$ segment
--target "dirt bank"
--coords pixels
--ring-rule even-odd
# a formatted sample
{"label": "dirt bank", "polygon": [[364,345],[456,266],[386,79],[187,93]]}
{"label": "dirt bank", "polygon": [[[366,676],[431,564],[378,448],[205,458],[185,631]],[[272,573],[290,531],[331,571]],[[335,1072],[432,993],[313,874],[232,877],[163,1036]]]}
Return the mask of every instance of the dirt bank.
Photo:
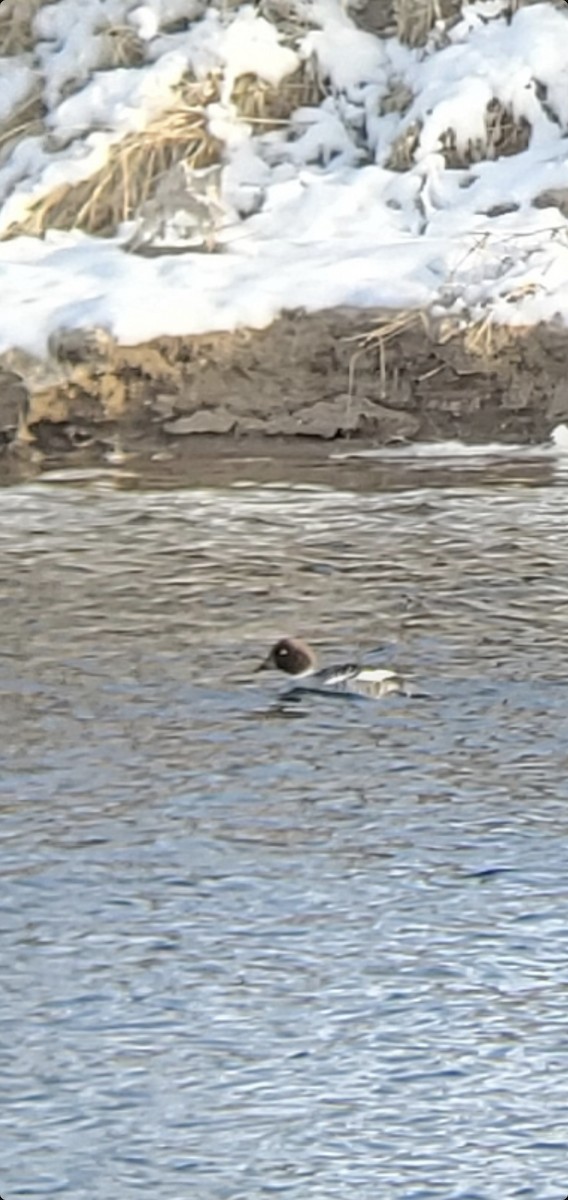
{"label": "dirt bank", "polygon": [[139,347],[118,346],[102,331],[61,333],[51,341],[49,361],[39,362],[16,350],[3,356],[0,383],[0,423],[5,471],[13,457],[36,459],[88,447],[92,456],[105,455],[118,441],[123,449],[175,456],[178,448],[201,435],[224,435],[229,438],[283,438],[358,439],[377,446],[411,441],[459,438],[469,442],[506,441],[528,443],[546,440],[555,424],[568,420],[568,334],[561,328],[502,329],[484,325],[462,330],[448,321],[438,322],[414,312],[331,310],[320,314],[287,313],[266,330],[159,339]]}

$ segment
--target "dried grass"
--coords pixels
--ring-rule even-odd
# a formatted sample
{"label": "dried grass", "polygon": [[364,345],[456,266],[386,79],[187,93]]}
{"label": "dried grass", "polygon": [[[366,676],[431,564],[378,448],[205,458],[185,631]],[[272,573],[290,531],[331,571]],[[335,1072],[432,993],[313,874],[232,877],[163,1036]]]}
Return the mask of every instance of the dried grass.
{"label": "dried grass", "polygon": [[399,172],[406,172],[414,163],[414,157],[418,146],[422,123],[415,121],[408,125],[403,131],[392,143],[385,165],[388,170]]}
{"label": "dried grass", "polygon": [[397,79],[393,79],[390,84],[388,90],[383,97],[380,104],[380,115],[385,115],[395,112],[403,115],[409,108],[413,99],[413,95],[412,91],[404,81]]}
{"label": "dried grass", "polygon": [[385,399],[388,394],[386,351],[389,344],[414,327],[421,326],[424,331],[431,329],[431,319],[424,310],[404,310],[394,315],[390,314],[378,322],[373,328],[362,333],[349,336],[345,341],[359,343],[358,349],[351,356],[349,366],[349,395],[353,396],[355,392],[356,367],[360,358],[373,348],[379,351],[380,398]]}
{"label": "dried grass", "polygon": [[398,312],[394,315],[390,312],[385,317],[380,319],[371,329],[352,335],[344,340],[351,342],[359,342],[362,350],[378,344],[384,345],[400,336],[404,332],[414,325],[420,324],[425,330],[431,326],[431,320],[425,310],[415,309],[409,309]]}
{"label": "dried grass", "polygon": [[488,361],[496,355],[495,337],[498,331],[503,331],[503,327],[495,325],[490,314],[483,318],[471,324],[466,330],[464,336],[464,347],[469,355],[481,357],[484,361]]}
{"label": "dried grass", "polygon": [[515,155],[526,150],[530,142],[531,126],[524,118],[516,120],[511,111],[503,106],[498,100],[494,99],[488,104],[485,116],[486,136],[484,140],[470,141],[463,147],[456,146],[455,132],[449,128],[441,139],[441,148],[447,168],[463,168],[483,160],[493,160],[501,157]]}
{"label": "dried grass", "polygon": [[28,137],[39,136],[44,132],[44,122],[45,106],[39,90],[28,95],[9,115],[0,125],[0,165],[4,162],[16,143]]}
{"label": "dried grass", "polygon": [[394,5],[396,21],[397,33],[400,40],[407,45],[414,47],[425,44],[431,32],[438,22],[443,22],[445,26],[455,23],[461,14],[462,0],[396,0]]}
{"label": "dried grass", "polygon": [[[129,135],[112,147],[105,167],[88,179],[77,184],[63,184],[42,197],[28,212],[24,220],[12,225],[3,235],[4,239],[24,234],[40,236],[49,228],[66,229],[77,228],[94,235],[111,236],[121,223],[136,216],[152,198],[161,180],[180,163],[196,172],[220,162],[222,144],[210,134],[207,127],[207,105],[219,99],[220,79],[212,76],[202,84],[187,80],[180,88],[175,102],[144,130]],[[320,84],[308,62],[276,88],[250,75],[241,76],[235,83],[232,100],[242,120],[270,129],[289,122],[291,114],[300,106],[318,104],[322,96]],[[0,130],[0,157],[4,146],[11,146],[16,139],[42,131],[43,108],[39,96],[29,99]],[[112,65],[133,65],[133,57],[138,53],[137,42],[130,37],[130,32],[110,27],[106,32],[109,49],[115,56]]]}
{"label": "dried grass", "polygon": [[[522,327],[497,324],[491,312],[478,320],[465,323],[462,319],[452,316],[436,320],[425,310],[404,310],[393,315],[387,315],[369,330],[345,340],[360,344],[350,360],[349,377],[349,395],[355,394],[355,376],[358,359],[371,349],[378,350],[381,393],[382,400],[388,396],[388,374],[387,351],[390,345],[403,335],[414,329],[421,329],[434,344],[441,347],[459,338],[464,354],[479,359],[487,368],[511,349],[524,335],[525,331]],[[510,293],[512,303],[522,299],[522,295],[532,290],[533,284]],[[440,362],[418,378],[422,381],[443,370],[444,363]]]}
{"label": "dried grass", "polygon": [[133,28],[127,25],[121,26],[106,24],[96,31],[99,45],[99,57],[97,65],[97,70],[105,70],[123,67],[139,67],[145,60],[146,52],[144,43]]}
{"label": "dried grass", "polygon": [[207,131],[205,105],[217,96],[217,84],[210,80],[205,84],[185,83],[175,104],[143,130],[129,135],[111,149],[106,165],[92,177],[76,185],[62,185],[37,202],[23,221],[10,227],[4,237],[26,234],[37,236],[49,228],[66,229],[77,228],[92,234],[108,236],[115,232],[120,223],[133,217],[150,198],[158,181],[177,164],[182,162],[196,170],[212,165],[220,160],[221,144]]}
{"label": "dried grass", "polygon": [[39,9],[52,0],[4,0],[0,5],[0,56],[12,56],[30,51],[34,47],[33,21]]}
{"label": "dried grass", "polygon": [[[491,313],[472,323],[468,324],[463,334],[464,348],[469,354],[482,358],[485,362],[496,359],[524,336],[526,331],[522,325],[508,325],[495,322]],[[536,284],[528,283],[510,291],[504,298],[512,305],[521,301],[528,295],[534,295],[538,289]]]}
{"label": "dried grass", "polygon": [[[485,366],[493,363],[505,354],[510,352],[513,345],[526,335],[525,327],[518,325],[513,326],[496,322],[492,313],[488,313],[476,320],[470,320],[466,323],[456,317],[447,317],[436,324],[436,343],[441,346],[453,341],[456,337],[461,339],[464,352],[473,358],[481,359]],[[522,299],[524,295],[534,293],[534,285],[526,285],[521,288],[513,290],[507,298],[513,303]]]}
{"label": "dried grass", "polygon": [[349,9],[349,14],[356,25],[365,31],[383,38],[391,37],[396,35],[396,29],[395,6],[393,0],[358,0],[357,4]]}
{"label": "dried grass", "polygon": [[295,110],[303,106],[317,106],[326,94],[310,62],[304,62],[295,72],[286,78],[277,86],[269,84],[250,74],[241,75],[235,82],[231,99],[240,117],[249,123],[263,125],[268,130],[288,123]]}
{"label": "dried grass", "polygon": [[[394,12],[396,20],[396,32],[401,41],[410,46],[414,47],[423,45],[432,38],[433,33],[437,40],[446,41],[448,32],[461,18],[463,6],[462,0],[393,0]],[[504,0],[502,12],[509,21],[519,9],[541,1],[539,0]],[[549,0],[559,10],[564,10],[566,0]],[[382,6],[388,6],[388,0],[374,0]]]}
{"label": "dried grass", "polygon": [[[260,15],[277,27],[280,40],[287,46],[297,46],[299,41],[310,28],[316,27],[310,19],[309,12],[303,0],[257,0],[257,9]],[[226,6],[227,0],[217,0],[218,5],[222,8]],[[235,0],[234,4],[228,7],[236,7],[243,0]]]}
{"label": "dried grass", "polygon": [[[518,120],[498,101],[494,99],[488,104],[485,116],[486,137],[457,146],[455,130],[448,128],[440,138],[440,152],[444,157],[446,168],[463,169],[479,161],[515,155],[527,149],[531,134],[531,125],[523,118]],[[420,122],[412,122],[393,142],[385,165],[389,169],[403,173],[413,165],[422,127]]]}

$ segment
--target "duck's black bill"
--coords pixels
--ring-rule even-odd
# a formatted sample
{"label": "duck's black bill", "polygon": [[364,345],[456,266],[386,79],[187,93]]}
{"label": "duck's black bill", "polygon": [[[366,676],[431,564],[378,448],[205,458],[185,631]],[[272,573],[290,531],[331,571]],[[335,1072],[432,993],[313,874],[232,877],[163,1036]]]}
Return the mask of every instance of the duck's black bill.
{"label": "duck's black bill", "polygon": [[269,657],[264,660],[256,667],[254,668],[253,673],[259,673],[270,668],[272,665],[271,659]]}

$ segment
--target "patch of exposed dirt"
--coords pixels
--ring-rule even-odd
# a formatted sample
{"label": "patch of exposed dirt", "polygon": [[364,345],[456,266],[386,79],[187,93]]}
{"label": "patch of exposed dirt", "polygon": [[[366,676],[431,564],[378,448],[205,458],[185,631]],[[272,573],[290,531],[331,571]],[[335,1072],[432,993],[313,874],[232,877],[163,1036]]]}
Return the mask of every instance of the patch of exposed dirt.
{"label": "patch of exposed dirt", "polygon": [[567,331],[549,326],[509,329],[483,325],[465,330],[447,321],[438,324],[420,313],[334,310],[316,314],[287,313],[265,330],[162,339],[135,347],[119,346],[103,330],[62,332],[51,341],[49,360],[39,362],[16,350],[4,355],[0,365],[0,436],[5,474],[8,458],[43,457],[87,446],[103,455],[118,442],[123,448],[164,454],[191,437],[216,434],[240,439],[281,438],[355,439],[378,445],[456,438],[469,442],[503,441],[530,443],[544,441],[557,423],[568,420]]}

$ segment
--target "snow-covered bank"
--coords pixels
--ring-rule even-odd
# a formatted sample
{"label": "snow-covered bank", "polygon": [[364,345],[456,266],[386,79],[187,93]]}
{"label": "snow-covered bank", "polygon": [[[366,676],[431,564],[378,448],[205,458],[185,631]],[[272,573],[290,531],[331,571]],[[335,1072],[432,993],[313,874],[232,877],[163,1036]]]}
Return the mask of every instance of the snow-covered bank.
{"label": "snow-covered bank", "polygon": [[[470,414],[461,432],[480,435],[470,415],[496,404],[504,410],[486,436],[541,436],[566,415],[558,362],[562,344],[553,331],[568,326],[568,8],[543,2],[510,12],[499,0],[475,0],[454,21],[438,22],[424,46],[410,46],[358,27],[357,5],[335,0],[266,0],[258,7],[200,0],[33,0],[29,42],[0,60],[0,285],[0,356],[26,380],[38,421],[51,420],[78,423],[85,405],[91,420],[115,420],[142,395],[149,410],[164,392],[163,420],[240,432],[263,420],[279,432],[354,433],[368,427],[376,437],[428,436],[428,430],[452,437],[451,412],[463,423],[459,391]],[[437,334],[423,337],[413,364],[380,341],[373,377],[353,385],[357,343],[339,351],[336,376],[324,312],[339,338],[351,336],[345,309],[361,311],[358,334],[372,327],[377,309],[428,313]],[[213,418],[198,414],[193,402],[200,389],[205,413],[218,412],[211,379],[224,395],[240,369],[239,330],[283,332],[283,353],[257,351],[260,374],[248,378],[249,410]],[[553,354],[541,335],[501,364],[491,360],[499,341],[491,332],[501,325],[517,330],[519,344],[539,322],[552,328]],[[400,400],[431,368],[445,417],[436,420],[419,406],[402,428],[411,406]],[[95,330],[99,359],[68,353],[61,344],[73,331]],[[150,346],[144,369],[126,368],[120,348]],[[312,371],[320,396],[311,394],[308,337],[313,335],[312,358],[332,355],[330,364]],[[208,382],[195,383],[201,340],[217,333],[202,363]],[[293,320],[297,365],[285,370],[289,321]],[[302,312],[311,317],[298,352],[298,320],[279,315]],[[517,380],[515,362],[537,372],[531,386]],[[444,349],[443,322],[450,322],[456,361]],[[462,327],[461,368],[454,337]],[[179,341],[197,339],[182,355]],[[444,372],[453,373],[449,400]],[[216,353],[227,372],[213,370]]]}
{"label": "snow-covered bank", "polygon": [[[289,5],[286,32],[247,5],[234,9],[177,0],[58,0],[39,8],[33,26],[35,50],[0,61],[4,84],[0,114],[5,119],[38,87],[45,110],[42,129],[5,145],[0,162],[0,233],[18,234],[0,244],[0,352],[16,345],[42,357],[51,332],[63,328],[102,326],[125,345],[156,337],[266,326],[283,310],[352,306],[428,307],[470,319],[525,325],[568,318],[568,10],[545,3],[519,9],[509,22],[496,0],[477,0],[449,30],[438,29],[425,47],[411,48],[357,28],[339,0],[297,0]],[[172,161],[170,187],[129,212],[127,182],[123,220],[106,241],[76,228],[44,231],[42,221],[62,217],[56,203],[65,197],[69,216],[74,185],[105,187],[105,167],[125,139],[166,123],[185,79],[212,89],[201,110],[207,135],[219,149],[219,170],[203,175]],[[279,123],[265,117],[245,119],[234,99],[235,82],[245,75],[260,87],[284,90],[296,72],[311,70],[320,90],[321,102],[299,107]],[[132,250],[182,249],[203,241],[205,225],[216,254],[191,252],[144,257]],[[94,211],[82,194],[84,211],[75,213],[77,226],[88,227]],[[23,235],[40,228],[43,238]]]}

